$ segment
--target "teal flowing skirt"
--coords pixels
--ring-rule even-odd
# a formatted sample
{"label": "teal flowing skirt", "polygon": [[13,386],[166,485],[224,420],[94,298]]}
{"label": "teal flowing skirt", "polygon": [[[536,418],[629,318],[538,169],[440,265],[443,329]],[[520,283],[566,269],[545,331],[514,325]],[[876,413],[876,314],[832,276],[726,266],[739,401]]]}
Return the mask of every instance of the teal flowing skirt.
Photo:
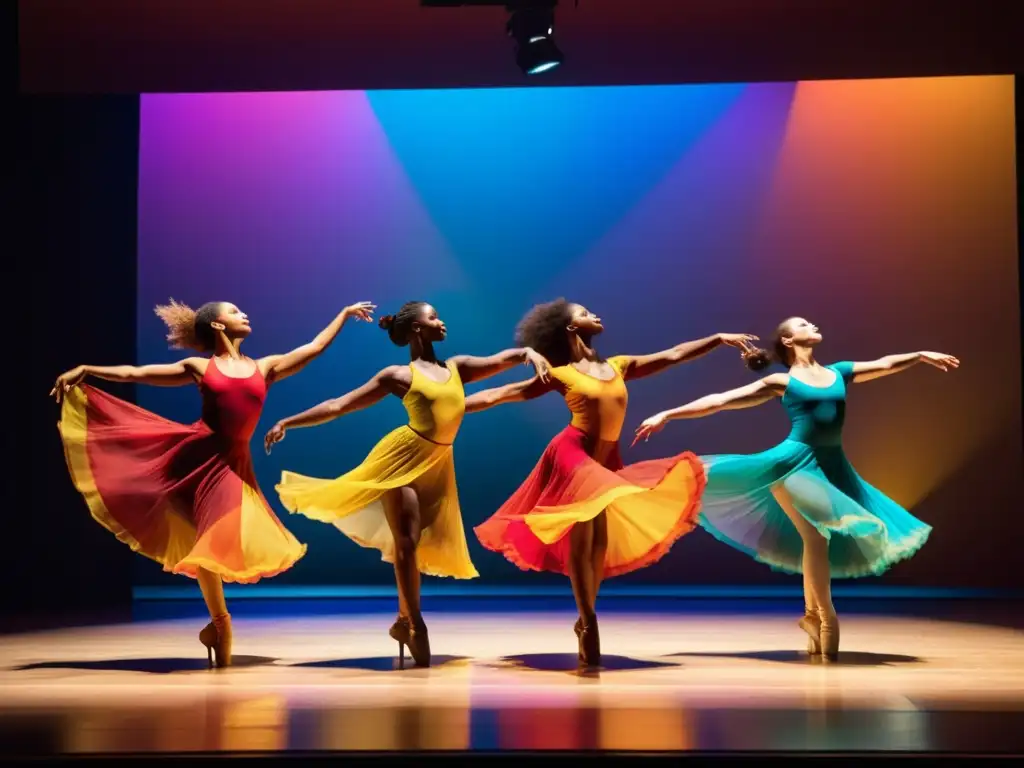
{"label": "teal flowing skirt", "polygon": [[802,573],[802,538],[775,498],[771,490],[779,484],[790,493],[795,508],[829,541],[830,570],[833,578],[854,578],[882,574],[898,561],[909,558],[925,543],[932,529],[861,478],[849,462],[840,446],[814,446],[788,439],[765,452],[749,455],[721,455],[701,457],[707,468],[707,480],[699,522],[711,535],[777,570],[788,573]]}

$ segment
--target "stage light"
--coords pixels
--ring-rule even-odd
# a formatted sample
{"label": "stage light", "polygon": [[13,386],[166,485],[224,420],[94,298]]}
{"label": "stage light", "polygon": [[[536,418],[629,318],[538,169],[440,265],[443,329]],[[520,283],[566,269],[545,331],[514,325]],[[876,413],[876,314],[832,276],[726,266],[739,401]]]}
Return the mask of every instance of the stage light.
{"label": "stage light", "polygon": [[554,41],[554,10],[559,0],[420,0],[423,7],[492,6],[502,5],[510,13],[506,28],[507,35],[515,40],[516,63],[526,75],[535,75],[552,70],[564,62],[564,56]]}
{"label": "stage light", "polygon": [[516,61],[521,70],[529,76],[549,71],[563,63],[564,57],[553,39],[554,29],[554,0],[548,2],[531,2],[509,3],[510,17],[506,27],[508,35],[516,40]]}

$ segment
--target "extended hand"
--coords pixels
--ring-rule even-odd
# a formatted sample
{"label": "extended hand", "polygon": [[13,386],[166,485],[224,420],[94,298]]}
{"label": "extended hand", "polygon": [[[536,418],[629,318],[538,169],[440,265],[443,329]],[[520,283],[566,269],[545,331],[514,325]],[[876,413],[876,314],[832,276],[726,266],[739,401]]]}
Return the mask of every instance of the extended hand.
{"label": "extended hand", "polygon": [[668,421],[664,414],[659,413],[645,420],[636,431],[636,435],[631,447],[635,446],[638,441],[643,440],[646,442],[650,436],[662,430]]}
{"label": "extended hand", "polygon": [[60,403],[63,395],[69,391],[72,387],[76,386],[84,379],[86,374],[84,366],[79,366],[62,374],[57,378],[55,383],[49,394],[50,397],[55,397],[56,403]]}
{"label": "extended hand", "polygon": [[270,455],[272,446],[285,438],[286,432],[286,428],[279,422],[272,427],[266,434],[264,440],[266,455]]}
{"label": "extended hand", "polygon": [[533,365],[538,376],[542,382],[547,382],[550,371],[550,365],[546,358],[532,349],[528,348],[526,353],[527,359],[527,364]]}
{"label": "extended hand", "polygon": [[719,336],[723,344],[737,348],[744,352],[749,353],[753,351],[752,342],[759,340],[759,336],[747,334],[721,333]]}
{"label": "extended hand", "polygon": [[345,312],[347,316],[356,318],[356,319],[368,322],[372,322],[373,318],[373,312],[377,306],[369,302],[359,302],[345,308]]}
{"label": "extended hand", "polygon": [[959,367],[960,363],[957,358],[947,354],[926,351],[919,353],[922,361],[939,369],[945,372]]}

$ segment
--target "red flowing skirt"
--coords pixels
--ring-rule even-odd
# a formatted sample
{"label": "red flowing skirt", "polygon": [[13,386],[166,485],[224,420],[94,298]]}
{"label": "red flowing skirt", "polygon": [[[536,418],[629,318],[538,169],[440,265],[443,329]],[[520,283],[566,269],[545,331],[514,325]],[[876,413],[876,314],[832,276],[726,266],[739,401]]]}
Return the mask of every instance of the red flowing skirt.
{"label": "red flowing skirt", "polygon": [[90,386],[79,386],[66,393],[59,428],[71,477],[96,520],[134,550],[162,564],[165,570],[195,578],[200,567],[218,574],[227,582],[250,583],[288,570],[307,550],[281,523],[258,488],[247,443],[227,440],[201,421],[188,426],[170,421]]}
{"label": "red flowing skirt", "polygon": [[569,552],[569,532],[576,523],[591,520],[603,512],[607,514],[608,546],[605,561],[605,578],[644,568],[662,558],[678,539],[695,528],[706,477],[702,462],[691,452],[624,466],[617,445],[601,463],[589,455],[587,434],[571,425],[554,438],[522,485],[492,517],[474,529],[484,548],[500,553],[523,570],[546,571],[568,574]]}

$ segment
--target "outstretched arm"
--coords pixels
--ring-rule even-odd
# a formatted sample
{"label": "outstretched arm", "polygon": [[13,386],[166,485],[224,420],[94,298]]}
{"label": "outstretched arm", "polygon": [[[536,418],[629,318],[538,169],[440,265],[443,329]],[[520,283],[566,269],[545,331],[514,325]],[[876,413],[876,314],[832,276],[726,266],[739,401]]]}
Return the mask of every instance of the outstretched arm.
{"label": "outstretched arm", "polygon": [[[397,366],[392,366],[381,371],[364,385],[337,398],[327,400],[305,411],[281,420],[265,434],[265,449],[269,455],[272,445],[284,439],[286,431],[293,428],[311,427],[329,422],[346,414],[366,408],[376,403],[389,394],[399,394],[403,387],[400,377],[403,371]],[[406,389],[409,382],[405,382]]]}
{"label": "outstretched arm", "polygon": [[852,363],[852,379],[854,383],[861,383],[903,371],[921,362],[931,365],[945,372],[959,367],[959,360],[953,356],[941,353],[929,352],[917,352],[913,353],[889,355],[872,361]]}
{"label": "outstretched arm", "polygon": [[531,400],[555,389],[556,383],[550,379],[546,381],[538,377],[494,388],[483,390],[472,395],[465,400],[465,407],[466,413],[480,412],[501,404]]}
{"label": "outstretched arm", "polygon": [[329,325],[322,330],[313,340],[284,354],[267,356],[258,361],[261,372],[268,383],[286,378],[298,372],[314,359],[324,352],[337,336],[347,320],[353,317],[368,322],[372,320],[372,313],[376,306],[368,302],[359,302],[342,310]]}
{"label": "outstretched arm", "polygon": [[665,427],[668,421],[679,419],[701,418],[726,410],[750,408],[759,405],[783,394],[787,383],[787,374],[773,374],[751,384],[721,393],[706,396],[679,407],[659,413],[645,420],[637,430],[634,444],[641,439],[645,440]]}
{"label": "outstretched arm", "polygon": [[194,383],[196,379],[202,376],[208,363],[207,359],[194,357],[184,359],[175,363],[138,366],[123,365],[117,366],[103,366],[81,365],[59,376],[50,394],[59,403],[64,393],[80,383],[88,376],[116,382],[142,384],[168,387],[181,386]]}
{"label": "outstretched arm", "polygon": [[489,378],[507,370],[518,364],[532,364],[538,376],[543,380],[547,380],[550,366],[547,360],[541,355],[529,347],[508,349],[487,357],[478,357],[466,355],[460,355],[452,358],[452,362],[456,365],[463,383],[469,383]]}
{"label": "outstretched arm", "polygon": [[724,344],[746,350],[750,342],[759,338],[748,334],[736,334],[720,333],[705,338],[682,343],[671,348],[657,353],[633,357],[623,373],[623,378],[629,380],[641,378],[659,373],[672,366],[694,360]]}

